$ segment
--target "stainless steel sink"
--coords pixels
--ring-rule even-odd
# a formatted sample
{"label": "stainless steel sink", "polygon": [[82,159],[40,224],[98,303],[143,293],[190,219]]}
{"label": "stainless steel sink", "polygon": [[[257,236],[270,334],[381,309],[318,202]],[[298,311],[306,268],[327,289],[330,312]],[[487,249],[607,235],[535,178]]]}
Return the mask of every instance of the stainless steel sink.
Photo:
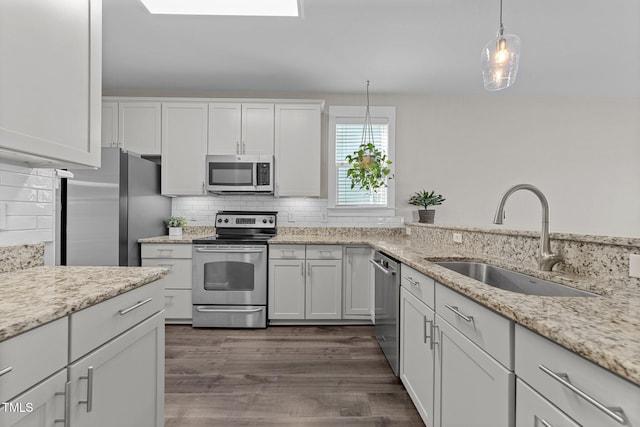
{"label": "stainless steel sink", "polygon": [[569,297],[596,297],[598,295],[563,285],[505,269],[491,265],[477,262],[457,261],[448,261],[446,262],[435,262],[435,264],[446,268],[494,287],[513,292],[530,295]]}

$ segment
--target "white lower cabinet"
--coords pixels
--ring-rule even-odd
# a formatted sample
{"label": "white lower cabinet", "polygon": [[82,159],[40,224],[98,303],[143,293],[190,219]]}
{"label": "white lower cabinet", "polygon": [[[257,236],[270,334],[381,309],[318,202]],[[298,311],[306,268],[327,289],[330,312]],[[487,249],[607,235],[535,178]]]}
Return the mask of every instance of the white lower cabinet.
{"label": "white lower cabinet", "polygon": [[7,427],[51,427],[55,425],[63,425],[65,414],[65,385],[67,381],[67,370],[61,370],[56,374],[8,402],[4,403],[5,408],[0,408],[0,426]]}
{"label": "white lower cabinet", "polygon": [[579,427],[579,425],[523,382],[519,379],[516,380],[516,426],[521,427]]}
{"label": "white lower cabinet", "polygon": [[270,248],[268,284],[269,288],[268,307],[270,320],[333,320],[342,318],[342,246],[332,245],[275,245]]}
{"label": "white lower cabinet", "polygon": [[167,244],[145,243],[141,245],[141,266],[165,267],[169,269],[169,273],[158,281],[164,286],[165,320],[166,324],[179,323],[192,323],[192,244]]}
{"label": "white lower cabinet", "polygon": [[400,378],[423,420],[428,427],[434,427],[434,383],[435,377],[434,366],[435,360],[434,345],[431,340],[432,326],[435,319],[434,311],[404,288],[401,288],[400,317],[401,326],[400,346]]}
{"label": "white lower cabinet", "polygon": [[[525,383],[552,405],[582,426],[589,427],[640,426],[640,386],[621,378],[538,334],[518,325],[515,336],[516,373],[519,379]],[[532,425],[530,419],[520,423],[521,417],[518,413],[518,426]]]}
{"label": "white lower cabinet", "polygon": [[[515,374],[510,368],[513,358],[513,323],[491,311],[454,292],[407,265],[401,265],[400,341],[400,377],[423,420],[428,427],[513,427],[515,422]],[[506,365],[500,362],[503,357]]]}
{"label": "white lower cabinet", "polygon": [[438,315],[436,320],[439,349],[436,353],[436,406],[439,410],[436,416],[436,425],[444,427],[512,427],[514,422],[515,393],[514,374],[499,363]]}
{"label": "white lower cabinet", "polygon": [[373,278],[372,271],[373,267],[370,261],[372,254],[371,248],[367,246],[346,246],[344,249],[344,259],[343,257],[344,270],[343,289],[344,287],[343,303],[343,319],[360,319],[369,320],[371,315],[371,303],[373,291]]}
{"label": "white lower cabinet", "polygon": [[70,392],[69,396],[70,426],[109,427],[113,426],[126,427],[158,427],[163,425],[164,335],[163,313],[161,312],[144,321],[140,324],[70,365],[69,370]]}

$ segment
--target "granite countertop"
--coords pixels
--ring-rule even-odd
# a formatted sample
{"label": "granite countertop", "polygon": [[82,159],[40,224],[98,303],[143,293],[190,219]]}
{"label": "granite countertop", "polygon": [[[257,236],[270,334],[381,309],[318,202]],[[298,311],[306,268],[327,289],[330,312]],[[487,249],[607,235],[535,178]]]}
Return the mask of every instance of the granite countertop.
{"label": "granite countertop", "polygon": [[[268,244],[357,244],[368,245],[393,257],[487,307],[634,383],[640,385],[640,290],[619,280],[597,279],[557,272],[545,272],[529,269],[517,264],[489,258],[471,258],[437,248],[416,248],[407,237],[393,237],[383,233],[379,236],[371,235],[313,235],[281,234],[270,240]],[[518,294],[493,287],[434,264],[433,261],[462,259],[484,262],[588,291],[600,295],[594,298],[580,297],[555,297]]]}
{"label": "granite countertop", "polygon": [[0,342],[28,330],[91,306],[156,280],[167,274],[168,269],[157,267],[96,267],[74,266],[41,266],[8,273],[0,274],[0,293],[3,297],[0,301]]}
{"label": "granite countertop", "polygon": [[200,238],[206,237],[210,236],[216,233],[208,233],[206,234],[184,234],[180,236],[171,236],[167,235],[145,238],[139,239],[137,242],[147,244],[191,244],[193,240]]}

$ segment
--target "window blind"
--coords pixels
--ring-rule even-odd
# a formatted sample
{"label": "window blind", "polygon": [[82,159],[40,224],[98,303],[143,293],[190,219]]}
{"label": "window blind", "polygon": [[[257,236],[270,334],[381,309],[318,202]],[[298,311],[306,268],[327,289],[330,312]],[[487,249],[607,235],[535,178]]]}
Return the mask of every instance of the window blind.
{"label": "window blind", "polygon": [[[347,172],[350,167],[345,157],[354,153],[362,142],[363,124],[363,119],[358,119],[360,123],[336,123],[336,167],[337,175],[336,206],[357,206],[367,205],[380,207],[387,205],[387,188],[383,187],[372,193],[366,190],[360,189],[357,186],[351,189],[351,180],[347,177]],[[376,148],[386,153],[388,149],[388,125],[385,123],[373,123],[372,128],[373,138]]]}

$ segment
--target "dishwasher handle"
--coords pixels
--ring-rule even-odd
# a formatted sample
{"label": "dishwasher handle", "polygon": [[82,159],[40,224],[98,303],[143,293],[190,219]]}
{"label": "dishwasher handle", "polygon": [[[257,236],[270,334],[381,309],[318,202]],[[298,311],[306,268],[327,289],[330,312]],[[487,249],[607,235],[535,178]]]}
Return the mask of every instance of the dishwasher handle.
{"label": "dishwasher handle", "polygon": [[385,274],[389,276],[391,275],[395,275],[396,273],[397,272],[390,269],[388,269],[383,266],[378,262],[373,259],[368,260],[378,269],[382,271]]}

